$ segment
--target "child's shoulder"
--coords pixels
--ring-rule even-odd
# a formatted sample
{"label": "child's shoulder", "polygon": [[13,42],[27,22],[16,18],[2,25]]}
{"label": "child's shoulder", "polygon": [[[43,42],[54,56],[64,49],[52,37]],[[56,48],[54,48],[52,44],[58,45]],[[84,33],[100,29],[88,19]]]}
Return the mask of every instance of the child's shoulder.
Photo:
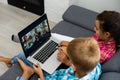
{"label": "child's shoulder", "polygon": [[[97,64],[97,66],[94,68],[93,71],[90,72],[88,75],[85,76],[88,78],[88,80],[98,80],[100,75],[101,75],[102,72],[102,70],[101,70],[101,64],[99,63]],[[84,80],[85,80],[85,79]],[[86,80],[87,80],[87,79]]]}

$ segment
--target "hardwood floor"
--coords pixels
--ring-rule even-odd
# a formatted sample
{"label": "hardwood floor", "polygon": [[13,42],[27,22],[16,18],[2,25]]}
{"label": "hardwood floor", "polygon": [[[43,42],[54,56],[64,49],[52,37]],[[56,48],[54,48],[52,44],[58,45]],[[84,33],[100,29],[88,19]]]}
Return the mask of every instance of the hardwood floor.
{"label": "hardwood floor", "polygon": [[[17,54],[21,52],[22,52],[21,45],[17,43],[11,41],[11,36],[12,34],[16,34],[21,30],[34,21],[38,18],[39,18],[39,16],[29,12],[23,10],[12,6],[10,5],[0,3],[0,54],[1,56],[12,57]],[[4,63],[0,62],[0,75],[1,75],[8,69]],[[51,28],[52,30],[52,27],[56,24],[53,22],[49,21]]]}

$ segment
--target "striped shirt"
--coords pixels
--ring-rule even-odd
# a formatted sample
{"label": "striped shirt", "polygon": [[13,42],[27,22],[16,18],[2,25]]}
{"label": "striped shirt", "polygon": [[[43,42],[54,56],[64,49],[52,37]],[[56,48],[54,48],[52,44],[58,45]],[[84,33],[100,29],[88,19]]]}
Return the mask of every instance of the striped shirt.
{"label": "striped shirt", "polygon": [[100,56],[101,54],[100,61],[101,65],[102,64],[109,60],[115,53],[116,51],[116,46],[115,41],[111,41],[107,42],[107,43],[103,41],[99,41],[99,39],[97,35],[95,33],[93,37],[93,38],[98,41],[98,42],[100,49]]}
{"label": "striped shirt", "polygon": [[[75,74],[73,68],[71,67],[67,68],[69,69],[64,69],[56,70],[53,74],[49,75],[47,75],[45,76],[45,80],[98,80],[101,73],[101,66],[98,62],[97,66],[92,70],[94,71],[92,71],[85,76],[81,78],[77,78],[74,74]],[[17,77],[17,79],[15,80],[27,80],[25,78],[21,77]],[[38,80],[40,80],[39,77]]]}

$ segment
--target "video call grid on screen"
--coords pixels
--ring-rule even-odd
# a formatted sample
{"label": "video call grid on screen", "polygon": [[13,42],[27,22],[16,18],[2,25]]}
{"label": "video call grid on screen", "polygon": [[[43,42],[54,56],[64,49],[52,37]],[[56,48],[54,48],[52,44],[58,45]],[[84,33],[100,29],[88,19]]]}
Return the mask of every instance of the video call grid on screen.
{"label": "video call grid on screen", "polygon": [[[46,34],[47,33],[51,32],[49,31],[49,27],[47,26],[49,26],[47,22],[47,20],[45,20],[43,21],[29,32],[22,37],[22,41],[23,45],[25,51],[32,47],[36,42],[42,43],[40,42],[43,41]],[[43,38],[43,36],[44,36],[44,37]],[[41,38],[42,38],[42,39],[41,40]]]}

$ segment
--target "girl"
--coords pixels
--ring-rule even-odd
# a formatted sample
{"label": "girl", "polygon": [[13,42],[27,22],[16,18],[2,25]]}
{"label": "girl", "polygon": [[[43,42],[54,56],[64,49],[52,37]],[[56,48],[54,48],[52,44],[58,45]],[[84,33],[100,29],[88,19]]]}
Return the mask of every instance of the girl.
{"label": "girl", "polygon": [[[98,43],[100,48],[100,54],[101,52],[100,56],[101,54],[100,63],[102,64],[109,60],[116,52],[120,47],[120,13],[113,11],[105,11],[103,12],[97,16],[95,23],[95,27],[94,29],[96,34],[93,35],[94,39],[97,40]],[[60,52],[58,54],[58,60],[69,66],[70,64],[69,65],[69,60],[67,59],[65,45],[66,46],[70,43],[67,41],[62,41],[60,45],[60,46],[64,46],[65,47],[62,47]]]}

